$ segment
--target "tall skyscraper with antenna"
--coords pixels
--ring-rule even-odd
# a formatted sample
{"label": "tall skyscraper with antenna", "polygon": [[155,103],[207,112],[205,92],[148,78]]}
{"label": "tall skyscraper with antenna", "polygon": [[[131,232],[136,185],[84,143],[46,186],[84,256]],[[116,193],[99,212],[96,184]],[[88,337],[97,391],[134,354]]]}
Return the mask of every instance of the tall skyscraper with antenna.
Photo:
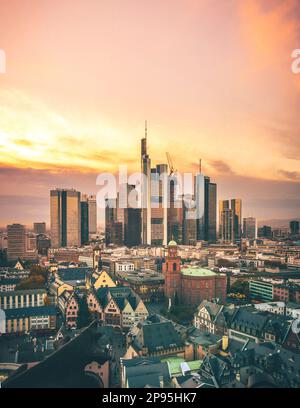
{"label": "tall skyscraper with antenna", "polygon": [[142,180],[141,188],[142,198],[142,224],[141,241],[143,245],[151,245],[151,160],[147,152],[147,121],[145,121],[145,136],[141,140],[141,173],[145,176]]}

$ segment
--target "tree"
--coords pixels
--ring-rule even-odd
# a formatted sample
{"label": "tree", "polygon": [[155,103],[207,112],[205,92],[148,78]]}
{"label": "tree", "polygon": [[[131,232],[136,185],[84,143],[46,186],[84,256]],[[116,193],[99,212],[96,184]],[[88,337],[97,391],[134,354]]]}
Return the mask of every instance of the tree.
{"label": "tree", "polygon": [[232,267],[236,267],[236,264],[233,262],[226,259],[221,258],[221,259],[218,260],[218,266],[221,267],[229,268]]}
{"label": "tree", "polygon": [[29,277],[22,280],[21,281],[16,287],[17,290],[22,289],[35,289],[44,288],[47,280],[48,274],[48,269],[44,268],[39,265],[34,264],[30,266],[30,273]]}
{"label": "tree", "polygon": [[247,298],[249,295],[249,282],[247,281],[238,280],[232,284],[231,287],[231,292],[235,293],[239,293],[244,294]]}

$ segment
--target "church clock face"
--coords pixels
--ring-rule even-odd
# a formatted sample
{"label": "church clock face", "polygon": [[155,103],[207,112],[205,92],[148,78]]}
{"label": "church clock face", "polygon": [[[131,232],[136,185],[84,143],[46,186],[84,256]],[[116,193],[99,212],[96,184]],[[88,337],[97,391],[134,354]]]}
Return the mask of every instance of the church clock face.
{"label": "church clock face", "polygon": [[177,249],[175,248],[170,248],[169,251],[170,257],[176,257],[177,253]]}

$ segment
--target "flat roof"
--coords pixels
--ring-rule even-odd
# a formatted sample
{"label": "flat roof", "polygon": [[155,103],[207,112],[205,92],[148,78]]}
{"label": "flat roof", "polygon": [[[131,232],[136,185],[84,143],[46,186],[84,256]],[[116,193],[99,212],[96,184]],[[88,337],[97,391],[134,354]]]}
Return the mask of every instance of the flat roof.
{"label": "flat roof", "polygon": [[201,277],[211,277],[216,275],[216,273],[210,270],[204,268],[196,267],[188,267],[186,268],[182,268],[181,272],[184,276]]}
{"label": "flat roof", "polygon": [[23,295],[42,294],[46,293],[46,289],[44,288],[38,288],[36,289],[23,289],[11,291],[1,291],[0,293],[0,297],[6,297],[10,296]]}

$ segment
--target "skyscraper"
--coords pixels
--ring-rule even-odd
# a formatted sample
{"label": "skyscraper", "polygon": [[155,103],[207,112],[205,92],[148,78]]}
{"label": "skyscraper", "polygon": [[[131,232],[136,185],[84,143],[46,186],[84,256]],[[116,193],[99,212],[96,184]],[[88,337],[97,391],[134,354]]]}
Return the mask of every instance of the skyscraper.
{"label": "skyscraper", "polygon": [[216,242],[217,234],[216,230],[217,226],[216,224],[217,222],[217,184],[215,183],[211,183],[210,181],[208,188],[208,222],[207,235],[206,240],[209,242]]}
{"label": "skyscraper", "polygon": [[201,173],[198,173],[195,178],[195,198],[196,202],[197,224],[197,240],[204,240],[210,242],[216,242],[216,210],[217,190],[217,186],[215,183],[211,183],[209,177],[205,176]]}
{"label": "skyscraper", "polygon": [[114,241],[115,234],[114,233],[115,224],[117,220],[117,199],[115,198],[107,198],[105,202],[105,240],[107,245],[112,243],[116,243]]}
{"label": "skyscraper", "polygon": [[231,201],[227,200],[219,200],[219,236],[222,241],[229,242],[233,242],[239,240],[241,237],[242,225],[242,203],[241,199],[231,199]]}
{"label": "skyscraper", "polygon": [[197,240],[197,225],[196,210],[196,206],[192,205],[194,196],[186,194],[185,197],[185,203],[183,209],[183,243],[186,245],[195,245]]}
{"label": "skyscraper", "polygon": [[[137,246],[141,244],[141,208],[134,208],[130,205],[129,201],[127,207],[125,210],[125,215],[124,220],[125,224],[124,229],[124,242],[127,247]],[[137,202],[137,192],[134,185],[127,185],[127,193],[135,196]]]}
{"label": "skyscraper", "polygon": [[81,206],[81,245],[83,245],[88,244],[89,240],[89,205],[86,197],[84,197],[81,202],[80,204]]}
{"label": "skyscraper", "polygon": [[166,205],[164,205],[164,197],[163,182],[161,178],[163,174],[167,175],[168,168],[167,164],[160,164],[155,167],[151,169],[152,182],[151,183],[151,245],[167,245],[167,212],[168,210]]}
{"label": "skyscraper", "polygon": [[195,193],[196,217],[197,218],[196,222],[197,228],[197,240],[205,240],[206,236],[206,226],[208,215],[207,207],[208,201],[208,191],[206,179],[202,173],[198,173],[195,177],[195,185],[194,189]]}
{"label": "skyscraper", "polygon": [[224,242],[233,242],[234,238],[234,228],[233,230],[234,217],[232,209],[226,207],[222,210],[221,215],[221,240]]}
{"label": "skyscraper", "polygon": [[260,237],[269,238],[267,239],[272,239],[272,227],[270,226],[263,225],[265,226],[258,228],[258,236]]}
{"label": "skyscraper", "polygon": [[89,237],[90,239],[92,234],[93,235],[97,233],[97,209],[96,196],[94,195],[90,195],[88,198],[88,227]]}
{"label": "skyscraper", "polygon": [[25,254],[26,250],[26,235],[25,226],[20,224],[13,224],[7,226],[7,245],[8,243],[7,252],[7,258],[10,262],[10,260],[15,260],[19,258],[23,258]]}
{"label": "skyscraper", "polygon": [[243,218],[243,237],[250,239],[256,239],[257,237],[257,227],[256,218],[252,217],[246,217],[248,218]]}
{"label": "skyscraper", "polygon": [[223,231],[223,223],[222,225],[223,219],[223,211],[224,211],[230,208],[229,204],[229,200],[220,200],[219,203],[219,237],[222,241]]}
{"label": "skyscraper", "polygon": [[97,230],[97,213],[96,198],[93,194],[89,196],[85,194],[81,197],[81,244],[87,244],[93,234],[96,234]]}
{"label": "skyscraper", "polygon": [[52,247],[80,246],[81,240],[81,219],[80,192],[73,189],[58,189],[50,191],[50,209],[51,231],[51,241]]}
{"label": "skyscraper", "polygon": [[141,232],[143,245],[151,245],[151,161],[149,156],[147,153],[147,122],[145,122],[145,137],[141,141],[141,172],[144,176],[141,187],[142,199],[142,228]]}
{"label": "skyscraper", "polygon": [[290,222],[290,231],[291,235],[299,235],[299,221],[294,220]]}
{"label": "skyscraper", "polygon": [[[105,229],[106,243],[109,244],[123,245],[124,244],[129,247],[133,246],[137,246],[141,244],[141,209],[132,207],[129,200],[125,203],[123,194],[118,193],[116,198],[111,198],[106,200],[105,219]],[[129,194],[137,196],[137,192],[134,185],[130,185],[126,184],[121,186],[122,191],[127,194],[127,198]]]}
{"label": "skyscraper", "polygon": [[231,202],[231,208],[233,212],[233,239],[238,241],[241,237],[242,223],[242,200],[240,199],[232,199]]}
{"label": "skyscraper", "polygon": [[183,220],[182,195],[177,196],[176,189],[177,189],[178,181],[175,175],[170,175],[169,178],[169,192],[168,192],[170,200],[170,206],[167,213],[167,231],[168,237],[167,241],[175,240],[179,244],[183,243]]}
{"label": "skyscraper", "polygon": [[34,233],[37,234],[46,234],[46,223],[44,222],[37,222],[33,224]]}

